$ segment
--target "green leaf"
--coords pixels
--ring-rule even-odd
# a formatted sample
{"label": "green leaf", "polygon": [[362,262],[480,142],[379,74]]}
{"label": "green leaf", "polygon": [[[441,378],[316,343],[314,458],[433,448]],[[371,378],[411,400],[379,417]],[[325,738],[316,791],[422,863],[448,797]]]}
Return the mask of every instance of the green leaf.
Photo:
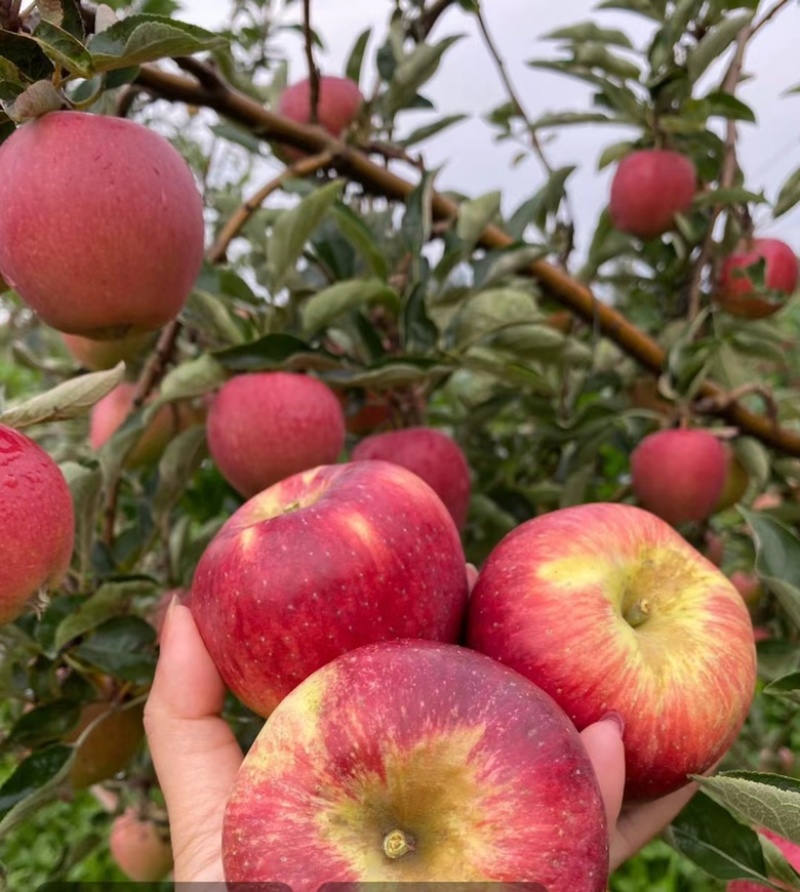
{"label": "green leaf", "polygon": [[70,651],[70,655],[109,675],[141,685],[146,685],[151,682],[155,666],[154,646],[156,635],[155,629],[143,619],[133,616],[117,616],[100,625],[87,640]]}
{"label": "green leaf", "polygon": [[122,582],[111,582],[103,585],[89,597],[84,600],[77,609],[67,615],[57,626],[54,641],[55,649],[60,650],[70,642],[110,620],[127,612],[134,598],[146,594],[153,594],[155,584],[146,580],[129,580]]}
{"label": "green leaf", "polygon": [[83,44],[74,36],[56,24],[43,20],[36,29],[32,37],[52,61],[78,77],[87,78],[93,74],[93,60],[91,55]]}
{"label": "green leaf", "polygon": [[630,80],[638,81],[641,75],[641,71],[638,65],[609,51],[602,44],[586,43],[577,43],[573,45],[573,62],[593,69],[599,69],[608,74],[623,80]]}
{"label": "green leaf", "polygon": [[708,31],[694,48],[687,53],[686,66],[690,82],[695,84],[710,65],[726,51],[742,29],[750,23],[753,17],[753,11],[727,17]]}
{"label": "green leaf", "polygon": [[19,717],[3,742],[3,746],[25,746],[31,748],[38,748],[43,744],[57,741],[75,725],[80,713],[80,705],[72,700],[60,699],[37,706]]}
{"label": "green leaf", "polygon": [[356,249],[374,276],[385,281],[389,273],[389,269],[387,257],[376,241],[371,230],[360,216],[345,204],[338,202],[333,209],[333,215],[342,233],[350,245]]}
{"label": "green leaf", "polygon": [[735,96],[720,90],[716,90],[706,95],[701,101],[707,104],[709,117],[716,116],[731,120],[739,120],[756,124],[756,116],[751,108]]}
{"label": "green leaf", "polygon": [[95,528],[103,492],[103,474],[99,468],[87,468],[75,462],[65,462],[60,468],[70,488],[73,501],[75,521],[75,551],[77,555],[79,572],[84,575],[89,566],[90,555],[95,536]]}
{"label": "green leaf", "polygon": [[464,244],[464,253],[467,254],[471,252],[487,225],[495,219],[500,211],[502,197],[500,191],[494,191],[475,199],[466,201],[461,204],[459,208],[457,226],[457,234]]}
{"label": "green leaf", "polygon": [[723,772],[714,777],[700,777],[694,778],[702,789],[722,806],[737,813],[749,822],[759,827],[764,827],[796,844],[800,844],[800,780],[779,775],[745,771]]}
{"label": "green leaf", "polygon": [[598,171],[602,170],[610,164],[618,161],[633,151],[635,144],[631,141],[627,140],[615,143],[606,147],[599,158],[597,167]]}
{"label": "green leaf", "polygon": [[153,516],[157,520],[162,518],[167,519],[170,511],[177,503],[185,491],[188,484],[207,456],[206,432],[204,424],[197,424],[183,431],[169,443],[158,465],[158,488],[153,498],[152,505]]}
{"label": "green leaf", "polygon": [[37,43],[31,36],[12,32],[0,29],[0,56],[6,64],[11,64],[28,82],[34,82],[52,77],[54,69],[52,62]]}
{"label": "green leaf", "polygon": [[407,299],[402,318],[402,336],[403,344],[409,352],[424,353],[434,349],[438,340],[439,332],[437,327],[428,314],[426,299],[426,287],[421,281],[412,290]]}
{"label": "green leaf", "polygon": [[476,342],[485,336],[505,328],[531,322],[536,323],[542,321],[542,316],[538,309],[534,297],[528,292],[511,288],[499,288],[482,291],[476,294],[467,301],[454,319],[449,333],[455,344],[464,347]]}
{"label": "green leaf", "polygon": [[353,81],[358,84],[360,80],[364,54],[371,35],[371,28],[367,28],[357,38],[348,58],[345,68],[345,77]]}
{"label": "green leaf", "polygon": [[746,189],[735,187],[706,190],[697,194],[693,202],[694,207],[701,208],[715,206],[732,206],[749,203],[763,204],[768,202],[764,193],[754,193]]}
{"label": "green leaf", "polygon": [[162,405],[178,399],[186,399],[201,396],[215,389],[226,381],[228,377],[223,367],[209,354],[203,354],[199,358],[185,362],[170,370],[163,380],[159,390],[160,396],[152,405]]}
{"label": "green leaf", "polygon": [[36,396],[17,406],[9,409],[0,415],[0,423],[20,429],[39,423],[75,418],[85,414],[96,403],[117,386],[124,378],[125,364],[121,362],[113,369],[81,375],[64,382],[44,393]]}
{"label": "green leaf", "polygon": [[418,44],[399,64],[394,72],[388,89],[383,99],[390,117],[400,110],[411,106],[421,87],[436,73],[444,53],[464,36],[462,35],[453,35],[435,44]]}
{"label": "green leaf", "polygon": [[50,782],[55,782],[66,774],[65,769],[72,752],[72,747],[57,744],[36,751],[22,761],[0,787],[0,835],[4,834],[10,829],[11,821],[15,808],[40,791],[45,792],[45,787],[49,791]]}
{"label": "green leaf", "polygon": [[398,145],[407,148],[424,141],[437,134],[466,119],[468,116],[464,114],[452,114],[444,117],[430,124],[418,128],[414,130],[407,136],[397,140]]}
{"label": "green leaf", "polygon": [[752,829],[740,823],[728,811],[702,792],[697,793],[672,824],[670,834],[676,848],[710,874],[718,879],[727,880],[739,878],[761,879],[765,877],[766,867],[758,836]]}
{"label": "green leaf", "polygon": [[615,45],[629,49],[634,49],[628,36],[623,32],[616,29],[602,28],[593,22],[585,22],[576,25],[558,29],[543,35],[542,40],[561,40],[579,42],[591,42]]}
{"label": "green leaf", "polygon": [[795,207],[800,201],[800,168],[792,173],[782,186],[778,195],[773,212],[773,216],[777,218]]}
{"label": "green leaf", "polygon": [[368,280],[352,279],[336,283],[315,294],[306,301],[301,310],[301,323],[304,332],[309,335],[316,334],[326,327],[334,320],[343,314],[368,304],[379,302],[388,304],[397,310],[400,303],[397,293],[380,279]]}
{"label": "green leaf", "polygon": [[531,122],[531,129],[535,130],[547,128],[586,124],[591,123],[620,123],[619,121],[603,113],[589,112],[564,112],[560,113],[547,113]]}
{"label": "green leaf", "polygon": [[800,671],[793,671],[769,682],[763,689],[764,693],[785,698],[790,701],[800,704]]}
{"label": "green leaf", "polygon": [[412,361],[408,358],[401,358],[361,371],[354,371],[325,377],[328,382],[342,386],[361,387],[372,390],[386,390],[404,387],[424,381],[434,381],[450,373],[452,369],[448,366],[431,361],[424,362],[420,360]]}
{"label": "green leaf", "polygon": [[322,221],[328,211],[340,197],[344,187],[344,180],[337,180],[314,191],[306,197],[295,207],[285,211],[279,216],[273,227],[267,246],[268,269],[272,291],[278,291],[283,286],[296,264],[313,232]]}
{"label": "green leaf", "polygon": [[664,21],[665,16],[651,0],[606,0],[598,5],[597,9],[608,9],[621,10],[627,12],[634,12],[658,22]]}
{"label": "green leaf", "polygon": [[202,51],[223,48],[227,42],[224,38],[191,24],[180,22],[165,16],[137,14],[125,17],[105,30],[92,36],[88,43],[88,49],[93,59],[95,70],[99,72],[143,64],[164,58],[189,55]]}
{"label": "green leaf", "polygon": [[184,316],[188,323],[197,325],[204,333],[227,345],[240,344],[244,339],[244,333],[239,321],[232,313],[230,302],[223,299],[218,295],[197,287],[191,293],[183,312]]}
{"label": "green leaf", "polygon": [[747,523],[752,533],[756,550],[755,570],[762,581],[776,596],[797,627],[800,628],[800,542],[790,529],[771,517],[739,507],[738,509]]}
{"label": "green leaf", "polygon": [[272,333],[248,343],[218,351],[214,355],[214,359],[221,369],[236,372],[261,371],[288,367],[326,369],[341,367],[341,360],[325,350],[313,347],[300,338],[284,333]]}

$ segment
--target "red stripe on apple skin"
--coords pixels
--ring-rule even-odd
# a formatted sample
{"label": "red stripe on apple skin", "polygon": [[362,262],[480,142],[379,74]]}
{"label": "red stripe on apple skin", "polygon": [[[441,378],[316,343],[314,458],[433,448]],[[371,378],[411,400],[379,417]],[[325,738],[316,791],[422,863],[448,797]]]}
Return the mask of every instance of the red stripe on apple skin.
{"label": "red stripe on apple skin", "polygon": [[[581,730],[612,709],[624,716],[629,799],[657,797],[686,783],[688,774],[706,772],[728,748],[741,728],[754,692],[756,667],[752,625],[741,598],[725,576],[668,525],[648,513],[627,505],[593,504],[551,513],[522,525],[503,540],[484,565],[470,599],[467,644],[515,668],[551,694]],[[645,598],[650,614],[634,629],[623,615]]]}
{"label": "red stripe on apple skin", "polygon": [[[223,848],[227,880],[242,882],[286,882],[297,892],[315,892],[323,882],[384,881],[492,881],[541,883],[551,892],[598,892],[606,887],[608,860],[607,826],[599,788],[578,733],[552,699],[508,668],[466,648],[421,641],[400,641],[364,647],[343,656],[311,676],[278,706],[247,756],[226,811]],[[388,859],[381,848],[384,837],[397,828],[411,837],[415,850],[395,860]]]}
{"label": "red stripe on apple skin", "polygon": [[226,524],[206,549],[194,577],[191,607],[205,642],[227,686],[253,710],[266,717],[289,691],[313,671],[345,651],[373,641],[413,637],[455,642],[460,632],[467,599],[465,560],[458,532],[445,506],[427,485],[404,468],[383,462],[322,467],[283,481],[250,500]]}

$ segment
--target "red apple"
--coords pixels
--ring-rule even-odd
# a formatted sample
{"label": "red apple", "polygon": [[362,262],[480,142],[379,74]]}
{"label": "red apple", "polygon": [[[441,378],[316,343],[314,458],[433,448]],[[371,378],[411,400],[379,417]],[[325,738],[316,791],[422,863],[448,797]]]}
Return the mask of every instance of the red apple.
{"label": "red apple", "polygon": [[237,883],[283,882],[295,892],[316,892],[325,882],[530,882],[554,892],[602,892],[608,877],[608,839],[604,808],[594,771],[576,729],[549,696],[503,665],[455,645],[406,640],[361,647],[320,668],[278,706],[251,748],[240,771],[223,818],[223,863],[227,881]]}
{"label": "red apple", "polygon": [[643,239],[652,239],[674,228],[676,213],[686,213],[691,207],[697,187],[697,176],[695,167],[691,159],[675,151],[659,149],[646,149],[631,153],[620,161],[611,185],[610,214],[615,228]]}
{"label": "red apple", "polygon": [[[157,461],[170,441],[182,430],[203,420],[199,412],[185,403],[171,403],[161,408],[143,431],[136,444],[128,454],[125,461],[127,467],[144,467]],[[136,385],[130,382],[122,382],[94,405],[91,410],[89,438],[91,446],[98,451],[124,423],[131,412],[136,392]]]}
{"label": "red apple", "polygon": [[122,872],[129,878],[138,883],[154,883],[166,877],[173,865],[173,857],[168,834],[152,821],[139,815],[135,810],[129,809],[113,820],[109,836],[109,845],[110,853]]}
{"label": "red apple", "polygon": [[122,361],[127,364],[141,357],[154,342],[154,335],[148,331],[144,333],[129,335],[123,338],[102,340],[62,333],[61,337],[68,351],[83,367],[94,371],[110,369]]}
{"label": "red apple", "polygon": [[385,395],[361,389],[351,389],[346,392],[336,391],[336,395],[340,402],[344,411],[346,431],[357,436],[365,436],[387,426],[391,419],[391,410],[387,399]]}
{"label": "red apple", "polygon": [[458,532],[443,503],[423,480],[405,469],[389,463],[374,461],[320,467],[284,480],[249,500],[227,521],[203,553],[194,576],[190,607],[210,654],[229,688],[250,708],[267,717],[283,697],[313,671],[340,654],[366,643],[397,638],[423,638],[454,643],[459,636],[467,595],[465,560]]}
{"label": "red apple", "polygon": [[[331,135],[338,138],[358,117],[364,98],[357,84],[350,79],[331,76],[319,77],[319,88],[317,104],[317,123]],[[286,87],[279,100],[277,110],[279,114],[299,124],[311,124],[311,84],[308,78]],[[296,149],[282,146],[281,151],[292,160],[302,157],[304,153]]]}
{"label": "red apple", "polygon": [[[742,245],[737,251],[726,258],[721,265],[718,283],[713,299],[730,314],[746,318],[762,318],[773,314],[781,308],[796,289],[798,278],[798,261],[794,252],[785,242],[770,238],[758,238]],[[748,269],[763,262],[763,275],[755,281]]]}
{"label": "red apple", "polygon": [[671,429],[656,432],[645,437],[631,455],[631,482],[633,491],[641,506],[672,524],[703,521],[712,514],[722,495],[728,471],[728,455],[720,440],[705,430]]}
{"label": "red apple", "polygon": [[60,331],[94,337],[120,337],[130,332],[155,330],[178,315],[189,295],[203,260],[204,227],[203,204],[192,174],[182,157],[164,138],[140,124],[123,118],[71,111],[53,111],[18,128],[0,147],[0,270],[7,281],[43,320]]}
{"label": "red apple", "polygon": [[630,799],[657,798],[687,783],[688,775],[706,772],[729,748],[745,719],[754,691],[756,667],[753,631],[747,609],[732,583],[670,526],[652,514],[630,505],[598,503],[557,510],[524,523],[505,537],[485,561],[469,601],[466,644],[511,666],[552,695],[580,730],[614,710],[625,720],[626,796]]}
{"label": "red apple", "polygon": [[96,701],[83,706],[77,725],[63,738],[66,743],[75,743],[91,724],[96,721],[78,747],[70,769],[69,779],[73,789],[83,789],[110,778],[124,770],[136,754],[144,737],[143,715],[144,705],[125,706],[104,701]]}
{"label": "red apple", "polygon": [[[766,828],[762,828],[758,832],[772,842],[780,850],[784,857],[795,870],[800,871],[800,847]],[[726,892],[762,892],[773,887],[749,880],[735,880],[728,883],[726,887]]]}
{"label": "red apple", "polygon": [[722,567],[725,554],[725,541],[719,534],[710,529],[705,532],[703,539],[703,552],[706,558],[717,567]]}
{"label": "red apple", "polygon": [[235,376],[223,385],[212,402],[207,421],[209,452],[225,479],[247,498],[291,475],[337,460],[344,446],[345,424],[342,407],[334,392],[324,383],[309,375],[284,372],[261,372]]}
{"label": "red apple", "polygon": [[469,466],[462,450],[449,436],[436,429],[419,427],[375,434],[362,440],[352,451],[352,461],[376,459],[394,462],[412,471],[430,485],[446,505],[459,529],[463,528],[468,511],[471,487]]}
{"label": "red apple", "polygon": [[0,626],[7,624],[21,615],[26,605],[35,601],[43,590],[57,587],[69,568],[74,542],[74,511],[71,492],[59,467],[39,445],[20,432],[0,424]]}

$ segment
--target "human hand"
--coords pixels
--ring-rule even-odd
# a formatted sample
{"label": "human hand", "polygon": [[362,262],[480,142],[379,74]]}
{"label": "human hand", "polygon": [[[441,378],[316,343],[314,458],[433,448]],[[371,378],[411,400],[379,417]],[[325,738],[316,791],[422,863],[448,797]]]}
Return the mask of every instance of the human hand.
{"label": "human hand", "polygon": [[[151,754],[165,799],[169,816],[175,867],[175,882],[224,882],[221,851],[223,813],[244,756],[228,723],[220,717],[226,689],[199,635],[189,608],[172,603],[161,632],[161,652],[144,719]],[[622,807],[625,774],[624,751],[620,718],[612,714],[582,731],[581,736],[596,773],[607,813],[610,836],[610,867],[612,871],[668,825],[696,791],[694,783],[654,802]]]}

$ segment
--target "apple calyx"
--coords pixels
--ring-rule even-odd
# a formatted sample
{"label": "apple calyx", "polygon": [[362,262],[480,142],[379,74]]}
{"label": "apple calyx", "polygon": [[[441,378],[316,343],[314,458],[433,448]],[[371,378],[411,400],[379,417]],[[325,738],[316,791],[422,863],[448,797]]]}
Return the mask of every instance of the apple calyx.
{"label": "apple calyx", "polygon": [[385,836],[383,840],[383,850],[386,857],[392,860],[396,860],[415,850],[416,846],[413,836],[400,829],[394,829]]}
{"label": "apple calyx", "polygon": [[643,624],[650,616],[651,612],[650,600],[642,598],[637,600],[623,612],[623,618],[632,628],[636,628]]}

